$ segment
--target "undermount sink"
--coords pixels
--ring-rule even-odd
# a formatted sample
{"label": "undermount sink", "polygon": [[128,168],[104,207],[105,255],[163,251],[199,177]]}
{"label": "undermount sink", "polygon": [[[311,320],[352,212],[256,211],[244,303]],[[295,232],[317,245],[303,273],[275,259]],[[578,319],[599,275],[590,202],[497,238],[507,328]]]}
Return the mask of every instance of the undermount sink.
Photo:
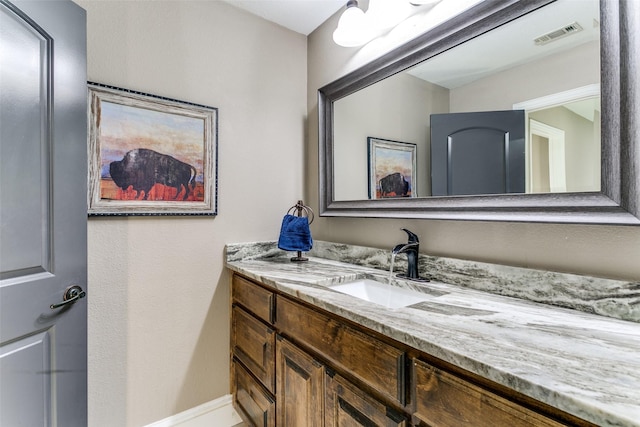
{"label": "undermount sink", "polygon": [[331,286],[329,288],[361,299],[370,302],[378,304],[392,309],[404,307],[428,300],[428,296],[419,292],[394,286],[369,279],[360,279],[343,284]]}

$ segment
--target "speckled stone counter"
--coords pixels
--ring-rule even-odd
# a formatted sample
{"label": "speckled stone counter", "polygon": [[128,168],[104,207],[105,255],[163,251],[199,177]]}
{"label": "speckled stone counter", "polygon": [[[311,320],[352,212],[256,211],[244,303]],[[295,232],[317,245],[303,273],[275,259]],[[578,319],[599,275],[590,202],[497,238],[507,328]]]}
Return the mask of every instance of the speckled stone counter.
{"label": "speckled stone counter", "polygon": [[[390,309],[332,290],[328,286],[366,277],[388,281],[388,272],[370,267],[312,256],[307,263],[293,263],[288,260],[291,255],[277,249],[274,242],[227,245],[226,265],[229,269],[266,284],[280,291],[384,334],[394,339],[569,413],[602,426],[640,426],[640,323],[611,318],[500,295],[436,281],[424,284],[394,280],[396,286],[413,288],[428,295],[428,300],[405,308]],[[332,245],[324,243],[324,249]]]}

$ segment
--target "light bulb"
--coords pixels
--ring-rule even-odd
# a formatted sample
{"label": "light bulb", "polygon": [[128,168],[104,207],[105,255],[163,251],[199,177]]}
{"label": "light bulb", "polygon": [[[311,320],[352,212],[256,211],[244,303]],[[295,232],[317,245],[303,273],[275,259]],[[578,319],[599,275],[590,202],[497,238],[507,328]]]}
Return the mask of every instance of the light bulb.
{"label": "light bulb", "polygon": [[409,0],[409,3],[415,6],[423,5],[434,4],[439,2],[442,0]]}
{"label": "light bulb", "polygon": [[364,12],[358,7],[358,3],[354,0],[350,0],[347,4],[347,8],[340,17],[337,27],[333,34],[333,39],[336,44],[346,47],[354,47],[363,45],[372,39],[372,32],[369,26]]}
{"label": "light bulb", "polygon": [[375,30],[381,32],[381,33],[396,26],[410,15],[412,10],[411,6],[406,2],[400,2],[397,0],[370,0],[369,6],[367,11],[366,16],[369,21],[369,25]]}

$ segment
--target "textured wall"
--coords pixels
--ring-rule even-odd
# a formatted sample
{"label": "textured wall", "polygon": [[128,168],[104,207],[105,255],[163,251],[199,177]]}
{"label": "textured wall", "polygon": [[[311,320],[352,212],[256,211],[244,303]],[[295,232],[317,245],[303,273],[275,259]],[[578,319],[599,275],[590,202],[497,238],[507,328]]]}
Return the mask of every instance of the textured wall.
{"label": "textured wall", "polygon": [[219,214],[216,218],[204,217],[89,218],[89,424],[93,426],[141,426],[229,393],[229,346],[228,275],[223,269],[223,248],[225,243],[277,238],[282,215],[302,194],[306,105],[306,38],[218,1],[78,1],[88,15],[88,76],[89,80],[219,108]]}
{"label": "textured wall", "polygon": [[[566,272],[591,275],[598,277],[638,280],[640,274],[640,227],[614,227],[606,226],[452,221],[342,218],[322,218],[313,223],[312,230],[316,239],[389,249],[407,238],[399,228],[406,227],[418,234],[421,241],[421,252],[427,254]],[[308,109],[309,125],[306,164],[306,198],[314,203],[313,207],[317,209],[318,191],[318,128],[317,89],[359,67],[417,33],[425,30],[436,18],[411,21],[418,24],[404,31],[396,31],[361,48],[343,48],[335,45],[330,37],[339,17],[335,15],[310,35],[308,43]],[[445,16],[438,11],[438,17]]]}
{"label": "textured wall", "polygon": [[430,158],[430,126],[424,119],[434,113],[449,112],[449,90],[407,74],[398,74],[393,77],[359,91],[334,103],[334,117],[343,119],[334,121],[335,149],[334,175],[336,180],[335,195],[336,200],[358,200],[367,199],[369,195],[368,170],[368,162],[353,162],[354,159],[368,158],[368,150],[367,137],[373,137],[416,144],[416,159],[417,181],[412,183],[412,191],[422,197],[431,195]]}

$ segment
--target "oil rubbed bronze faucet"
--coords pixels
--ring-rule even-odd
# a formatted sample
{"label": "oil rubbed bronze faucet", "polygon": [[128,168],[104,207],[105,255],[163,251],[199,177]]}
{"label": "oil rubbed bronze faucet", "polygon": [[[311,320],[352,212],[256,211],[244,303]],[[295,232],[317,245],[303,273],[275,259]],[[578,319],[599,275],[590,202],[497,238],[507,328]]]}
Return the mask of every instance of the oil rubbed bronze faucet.
{"label": "oil rubbed bronze faucet", "polygon": [[418,269],[419,240],[417,235],[407,229],[403,228],[401,229],[408,234],[408,242],[403,244],[399,244],[394,247],[392,251],[392,261],[398,254],[405,253],[407,257],[407,269],[406,274],[398,274],[397,277],[403,278],[416,281],[425,282],[431,281],[429,279],[420,277]]}

